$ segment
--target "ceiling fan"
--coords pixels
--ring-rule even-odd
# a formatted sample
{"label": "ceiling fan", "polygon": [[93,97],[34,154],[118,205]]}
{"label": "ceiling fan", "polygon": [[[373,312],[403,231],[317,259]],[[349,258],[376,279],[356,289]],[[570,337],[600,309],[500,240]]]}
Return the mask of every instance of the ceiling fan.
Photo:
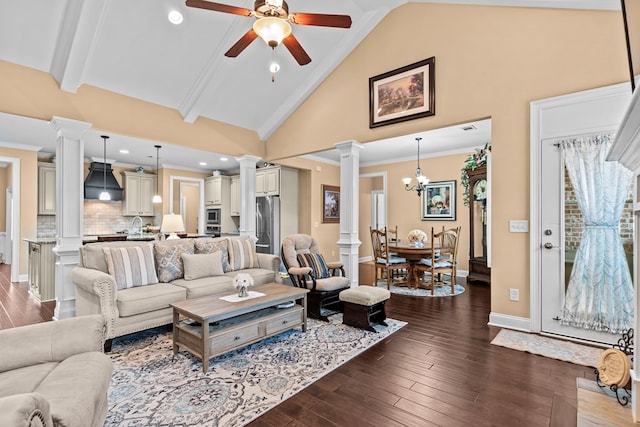
{"label": "ceiling fan", "polygon": [[312,60],[292,33],[291,24],[321,26],[339,28],[350,28],[352,22],[350,16],[346,15],[303,13],[289,13],[288,4],[283,0],[256,0],[254,4],[254,10],[217,3],[204,0],[186,0],[186,6],[256,18],[252,28],[246,33],[224,54],[228,57],[236,57],[259,36],[274,50],[282,42],[300,65],[306,65]]}

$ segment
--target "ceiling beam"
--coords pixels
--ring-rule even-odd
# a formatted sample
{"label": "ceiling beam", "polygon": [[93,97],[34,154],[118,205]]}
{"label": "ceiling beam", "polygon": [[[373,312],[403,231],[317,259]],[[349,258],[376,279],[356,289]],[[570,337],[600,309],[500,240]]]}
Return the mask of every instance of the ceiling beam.
{"label": "ceiling beam", "polygon": [[68,0],[56,43],[51,66],[51,73],[64,91],[75,93],[83,82],[84,72],[91,58],[106,12],[111,0],[107,0],[100,2],[89,0]]}

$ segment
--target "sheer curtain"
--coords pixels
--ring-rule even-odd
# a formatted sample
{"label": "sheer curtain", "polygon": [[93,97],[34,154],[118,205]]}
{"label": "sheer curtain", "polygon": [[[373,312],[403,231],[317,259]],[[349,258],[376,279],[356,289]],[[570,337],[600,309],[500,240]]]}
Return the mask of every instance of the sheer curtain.
{"label": "sheer curtain", "polygon": [[565,140],[559,144],[565,155],[565,163],[583,218],[584,228],[581,242],[576,255],[565,298],[565,302],[561,316],[561,324],[614,333],[619,333],[632,327],[634,289],[619,232],[619,222],[632,179],[632,172],[617,162],[607,162],[605,159],[613,138],[610,134],[593,137]]}

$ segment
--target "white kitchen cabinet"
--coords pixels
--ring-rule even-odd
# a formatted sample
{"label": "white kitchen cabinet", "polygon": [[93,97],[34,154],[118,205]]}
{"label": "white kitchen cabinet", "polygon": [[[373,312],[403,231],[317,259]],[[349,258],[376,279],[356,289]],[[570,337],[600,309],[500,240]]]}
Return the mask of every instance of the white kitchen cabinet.
{"label": "white kitchen cabinet", "polygon": [[28,241],[29,248],[28,267],[29,279],[28,277],[30,291],[33,296],[40,301],[49,301],[55,299],[55,276],[54,272],[55,266],[55,260],[53,252],[54,241],[41,242],[37,241]]}
{"label": "white kitchen cabinet", "polygon": [[224,194],[222,193],[227,191],[230,184],[230,178],[225,176],[213,176],[205,178],[205,206],[214,206],[218,207],[223,204],[223,200]]}
{"label": "white kitchen cabinet", "polygon": [[240,175],[236,175],[231,177],[230,192],[230,216],[240,216],[241,202]]}
{"label": "white kitchen cabinet", "polygon": [[256,170],[256,196],[280,195],[280,175],[281,171],[280,167],[270,167]]}
{"label": "white kitchen cabinet", "polygon": [[56,173],[55,164],[49,163],[38,163],[38,215],[56,215]]}
{"label": "white kitchen cabinet", "polygon": [[155,214],[152,200],[156,190],[156,184],[157,176],[150,174],[142,174],[126,171],[121,173],[123,180],[124,193],[123,194],[123,216],[152,216]]}

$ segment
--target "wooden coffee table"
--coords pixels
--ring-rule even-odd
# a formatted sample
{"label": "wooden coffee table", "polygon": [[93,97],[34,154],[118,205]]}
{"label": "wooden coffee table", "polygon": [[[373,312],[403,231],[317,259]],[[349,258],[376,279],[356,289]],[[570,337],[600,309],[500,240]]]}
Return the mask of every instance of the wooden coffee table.
{"label": "wooden coffee table", "polygon": [[[307,328],[307,289],[299,288],[276,283],[270,283],[263,285],[249,288],[250,291],[259,292],[266,295],[234,302],[225,301],[219,298],[236,295],[232,292],[214,294],[170,304],[173,308],[173,353],[176,354],[181,347],[201,359],[203,372],[207,372],[210,358],[261,340],[301,325],[304,333]],[[292,307],[284,308],[275,307],[290,301],[297,301]]]}

